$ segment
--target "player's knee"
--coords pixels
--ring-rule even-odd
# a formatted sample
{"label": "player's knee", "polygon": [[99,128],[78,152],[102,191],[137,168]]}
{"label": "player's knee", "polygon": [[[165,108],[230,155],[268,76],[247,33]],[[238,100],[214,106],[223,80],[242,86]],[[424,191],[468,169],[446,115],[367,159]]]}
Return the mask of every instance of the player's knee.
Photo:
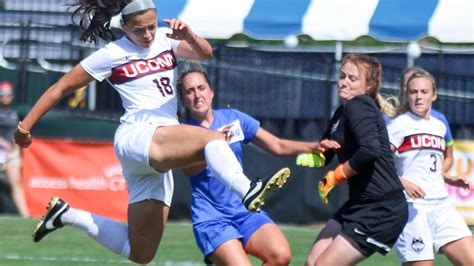
{"label": "player's knee", "polygon": [[280,248],[280,249],[272,253],[272,254],[268,260],[267,261],[268,264],[271,265],[289,265],[289,264],[291,260],[291,253],[289,249],[285,248]]}
{"label": "player's knee", "polygon": [[289,265],[291,261],[291,256],[290,252],[283,254],[279,254],[275,259],[274,264],[271,265]]}
{"label": "player's knee", "polygon": [[218,131],[217,131],[211,130],[213,131],[209,131],[207,136],[208,138],[208,142],[215,140],[225,140],[225,135]]}

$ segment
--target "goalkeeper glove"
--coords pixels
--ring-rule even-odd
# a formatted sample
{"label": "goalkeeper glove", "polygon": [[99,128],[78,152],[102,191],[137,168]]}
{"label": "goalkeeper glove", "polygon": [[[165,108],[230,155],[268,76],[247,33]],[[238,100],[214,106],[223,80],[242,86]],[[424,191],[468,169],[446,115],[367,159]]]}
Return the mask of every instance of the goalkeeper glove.
{"label": "goalkeeper glove", "polygon": [[325,166],[325,157],[323,153],[303,153],[298,155],[296,161],[296,165],[300,166],[313,167],[321,168]]}
{"label": "goalkeeper glove", "polygon": [[334,169],[336,170],[332,170],[326,173],[324,177],[319,182],[319,194],[324,204],[327,204],[329,199],[329,194],[335,186],[341,183],[348,178],[346,174],[344,173],[343,168],[343,164],[340,164],[339,166]]}

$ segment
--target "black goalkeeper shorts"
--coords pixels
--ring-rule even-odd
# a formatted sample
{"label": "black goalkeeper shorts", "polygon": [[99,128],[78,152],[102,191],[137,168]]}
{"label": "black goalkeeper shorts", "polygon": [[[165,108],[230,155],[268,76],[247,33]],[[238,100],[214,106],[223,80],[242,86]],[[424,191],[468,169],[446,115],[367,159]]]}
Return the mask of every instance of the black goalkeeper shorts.
{"label": "black goalkeeper shorts", "polygon": [[392,248],[407,222],[408,216],[408,206],[404,194],[400,191],[381,199],[359,201],[347,201],[332,218],[342,225],[342,234],[354,240],[358,245],[357,249],[367,258],[376,252],[386,255]]}

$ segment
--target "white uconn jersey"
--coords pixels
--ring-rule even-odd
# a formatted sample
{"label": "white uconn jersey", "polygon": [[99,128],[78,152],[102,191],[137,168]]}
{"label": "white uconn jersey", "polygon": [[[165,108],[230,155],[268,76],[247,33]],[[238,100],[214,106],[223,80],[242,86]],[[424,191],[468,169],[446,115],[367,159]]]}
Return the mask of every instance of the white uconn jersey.
{"label": "white uconn jersey", "polygon": [[[446,133],[446,127],[442,121],[432,116],[427,120],[407,112],[395,118],[387,127],[390,141],[397,149],[395,156],[395,162],[398,175],[419,186],[423,189],[426,194],[424,199],[440,199],[448,196],[446,189],[444,187],[444,181],[442,175],[442,165],[446,146],[444,137]],[[414,200],[407,196],[409,202]]]}
{"label": "white uconn jersey", "polygon": [[165,37],[165,29],[158,29],[152,47],[148,49],[138,47],[125,36],[120,39],[108,44],[84,59],[81,63],[86,72],[99,81],[106,79],[120,94],[125,112],[120,122],[141,122],[167,124],[178,124],[177,115],[177,92],[175,86],[177,61],[174,53],[179,42]]}

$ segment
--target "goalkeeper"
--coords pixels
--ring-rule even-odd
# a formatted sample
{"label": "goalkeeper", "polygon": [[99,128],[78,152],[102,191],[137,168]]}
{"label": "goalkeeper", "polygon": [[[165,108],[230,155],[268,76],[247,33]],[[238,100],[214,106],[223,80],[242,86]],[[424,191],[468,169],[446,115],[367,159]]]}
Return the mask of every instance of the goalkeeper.
{"label": "goalkeeper", "polygon": [[[408,211],[404,198],[402,185],[396,173],[383,117],[381,110],[388,110],[389,105],[379,94],[382,75],[381,65],[377,59],[359,54],[349,54],[344,57],[337,84],[339,96],[343,104],[336,110],[322,139],[335,140],[342,147],[336,150],[330,149],[324,152],[326,166],[336,154],[340,163],[335,169],[327,172],[319,182],[318,189],[323,202],[327,204],[331,190],[337,185],[347,180],[349,189],[349,199],[326,224],[316,239],[307,258],[306,265],[354,265],[377,252],[386,255],[394,244],[407,221]],[[310,164],[324,166],[322,156],[313,156],[312,158],[302,155],[297,163],[304,166]]]}

